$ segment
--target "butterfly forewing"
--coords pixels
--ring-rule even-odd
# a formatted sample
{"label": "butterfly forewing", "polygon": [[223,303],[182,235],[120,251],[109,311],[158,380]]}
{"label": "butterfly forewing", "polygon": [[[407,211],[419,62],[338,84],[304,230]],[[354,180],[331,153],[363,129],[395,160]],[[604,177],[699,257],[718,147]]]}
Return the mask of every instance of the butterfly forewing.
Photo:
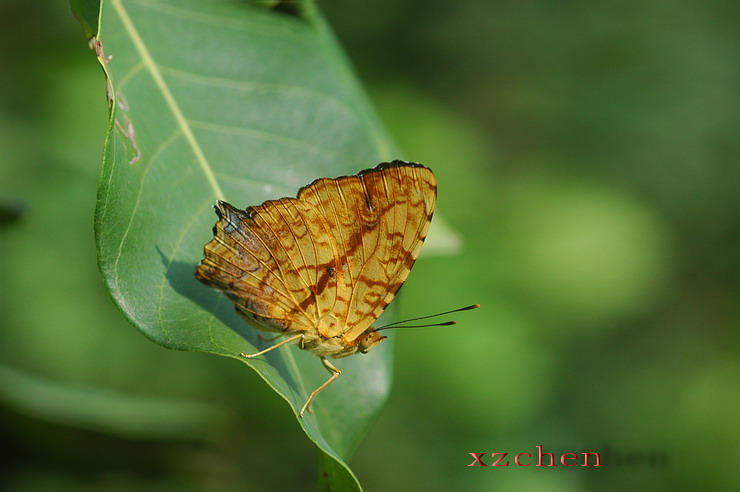
{"label": "butterfly forewing", "polygon": [[338,225],[331,229],[337,244],[350,296],[346,302],[341,298],[341,309],[336,309],[337,317],[343,313],[344,336],[349,340],[353,340],[367,329],[377,318],[394,297],[397,290],[405,280],[426,236],[436,200],[436,183],[433,173],[427,168],[420,165],[399,165],[389,164],[353,176],[334,179],[322,179],[301,190],[299,197],[316,205],[329,221]]}

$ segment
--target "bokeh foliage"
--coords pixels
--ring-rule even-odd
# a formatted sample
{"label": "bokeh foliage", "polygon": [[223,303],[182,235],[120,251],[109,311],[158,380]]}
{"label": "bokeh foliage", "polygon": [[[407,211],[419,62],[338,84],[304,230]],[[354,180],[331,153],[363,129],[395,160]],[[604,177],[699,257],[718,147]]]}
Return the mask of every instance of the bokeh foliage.
{"label": "bokeh foliage", "polygon": [[[711,1],[689,5],[657,0],[619,4],[583,2],[380,1],[321,4],[407,158],[432,165],[440,180],[439,210],[465,239],[461,255],[420,259],[398,301],[401,318],[479,301],[484,307],[465,316],[456,327],[396,334],[394,391],[384,412],[350,464],[368,490],[417,489],[660,490],[737,489],[733,449],[740,435],[738,424],[738,218],[738,38],[729,2]],[[5,1],[2,6],[0,101],[0,195],[2,210],[0,271],[5,342],[0,347],[0,433],[13,458],[3,463],[3,486],[9,490],[167,487],[174,490],[303,489],[314,480],[313,450],[283,402],[242,365],[207,355],[163,350],[137,334],[112,306],[96,268],[92,218],[106,117],[102,75],[67,6]],[[531,451],[537,443],[558,452],[609,448],[613,454],[664,452],[668,466],[614,464],[602,469],[468,468],[468,452]]]}

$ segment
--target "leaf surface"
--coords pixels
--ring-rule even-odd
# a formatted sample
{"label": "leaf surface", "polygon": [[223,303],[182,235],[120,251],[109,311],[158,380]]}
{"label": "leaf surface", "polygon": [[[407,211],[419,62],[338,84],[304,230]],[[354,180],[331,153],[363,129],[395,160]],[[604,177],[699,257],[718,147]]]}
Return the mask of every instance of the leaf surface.
{"label": "leaf surface", "polygon": [[[220,198],[242,208],[285,196],[295,196],[297,189],[319,177],[351,174],[398,156],[322,18],[306,2],[298,15],[235,1],[158,0],[150,1],[111,0],[102,3],[96,50],[107,77],[109,101],[114,109],[107,137],[95,221],[99,263],[111,295],[125,316],[145,335],[165,347],[230,356],[253,368],[298,413],[308,394],[328,377],[318,358],[295,347],[283,347],[255,360],[237,356],[270,346],[236,314],[226,297],[194,280],[194,271],[216,220],[212,205]],[[322,451],[322,488],[360,488],[344,461],[354,450],[388,394],[391,368],[389,342],[371,353],[337,361],[343,376],[316,399],[312,412],[298,422]],[[244,398],[249,398],[249,388],[244,388]]]}

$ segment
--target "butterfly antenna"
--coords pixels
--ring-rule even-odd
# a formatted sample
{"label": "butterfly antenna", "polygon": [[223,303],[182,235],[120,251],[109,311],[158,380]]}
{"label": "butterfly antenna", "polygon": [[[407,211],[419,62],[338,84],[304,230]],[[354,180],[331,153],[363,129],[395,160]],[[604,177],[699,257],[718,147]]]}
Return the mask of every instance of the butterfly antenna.
{"label": "butterfly antenna", "polygon": [[446,322],[416,325],[408,325],[398,326],[404,323],[422,320],[463,311],[475,309],[480,307],[480,304],[476,304],[432,315],[431,315],[412,318],[387,324],[376,329],[375,331],[379,331],[392,328],[415,328],[437,326],[448,326],[456,324],[456,321],[450,321]]}

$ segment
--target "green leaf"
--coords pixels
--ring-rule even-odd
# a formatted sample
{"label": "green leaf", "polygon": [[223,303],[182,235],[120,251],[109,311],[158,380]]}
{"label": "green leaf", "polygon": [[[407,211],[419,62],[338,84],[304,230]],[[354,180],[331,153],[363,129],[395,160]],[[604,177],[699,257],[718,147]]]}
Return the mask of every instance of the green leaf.
{"label": "green leaf", "polygon": [[[244,2],[179,0],[143,1],[104,1],[95,47],[108,79],[108,97],[113,111],[106,142],[95,223],[99,263],[109,291],[124,315],[145,335],[167,348],[208,352],[236,359],[252,368],[298,412],[310,392],[329,377],[318,358],[293,346],[281,348],[251,361],[237,356],[241,352],[254,352],[269,345],[235,313],[226,297],[194,280],[194,271],[216,220],[212,206],[219,197],[241,208],[284,196],[294,196],[298,189],[318,177],[349,174],[399,156],[380,124],[323,19],[306,3],[296,11],[257,7]],[[322,487],[349,490],[360,487],[344,460],[352,453],[382,405],[389,391],[391,364],[389,342],[372,352],[337,361],[344,374],[315,400],[312,413],[297,421],[322,452]]]}
{"label": "green leaf", "polygon": [[92,36],[98,31],[98,18],[100,10],[100,6],[101,0],[70,0],[71,8],[74,15],[80,23],[82,27],[86,37],[90,38]]}
{"label": "green leaf", "polygon": [[228,410],[219,408],[212,404],[173,398],[138,396],[113,390],[47,379],[0,365],[0,397],[6,405],[24,414],[48,421],[85,429],[93,429],[130,438],[179,440],[208,439],[209,435],[217,432],[218,426],[224,419],[230,417]]}

